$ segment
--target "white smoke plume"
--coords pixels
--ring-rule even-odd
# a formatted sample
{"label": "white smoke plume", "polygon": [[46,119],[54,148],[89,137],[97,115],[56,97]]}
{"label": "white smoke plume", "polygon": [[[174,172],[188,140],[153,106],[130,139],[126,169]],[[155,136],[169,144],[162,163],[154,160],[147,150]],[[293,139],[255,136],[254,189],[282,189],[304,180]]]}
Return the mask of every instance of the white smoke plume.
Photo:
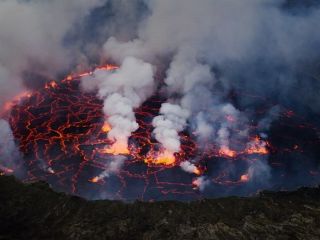
{"label": "white smoke plume", "polygon": [[247,172],[248,180],[253,184],[262,184],[266,186],[268,185],[268,181],[270,180],[271,175],[270,171],[270,167],[266,161],[261,159],[261,160],[253,162],[249,167]]}
{"label": "white smoke plume", "polygon": [[[165,149],[171,152],[180,152],[180,145],[179,132],[183,130],[186,126],[187,121],[190,116],[194,114],[192,107],[189,103],[186,104],[187,100],[186,100],[195,88],[201,85],[205,85],[208,89],[214,84],[214,78],[209,66],[197,63],[194,57],[194,53],[192,51],[182,50],[176,55],[167,72],[167,78],[164,80],[167,86],[167,90],[171,96],[177,95],[181,97],[174,97],[177,103],[174,107],[168,103],[163,103],[160,112],[160,116],[156,117],[153,122],[153,126],[155,127],[154,132],[158,141],[163,145]],[[174,143],[175,147],[171,145]],[[169,124],[165,124],[166,121]]]}
{"label": "white smoke plume", "polygon": [[124,163],[126,159],[126,157],[124,156],[114,156],[113,155],[112,160],[106,167],[106,170],[105,170],[93,179],[93,181],[97,182],[102,180],[105,178],[107,178],[111,176],[109,175],[116,174],[120,170]]}
{"label": "white smoke plume", "polygon": [[210,184],[210,180],[208,179],[204,176],[200,176],[200,177],[195,178],[192,183],[193,183],[194,186],[201,191],[202,191]]}
{"label": "white smoke plume", "polygon": [[38,165],[40,169],[48,173],[53,174],[55,173],[54,169],[50,166],[49,166],[47,162],[41,158],[38,161]]}
{"label": "white smoke plume", "polygon": [[0,170],[7,172],[5,173],[10,173],[18,166],[20,158],[20,154],[18,149],[14,141],[14,137],[9,124],[6,120],[0,119]]}
{"label": "white smoke plume", "polygon": [[96,70],[92,76],[82,78],[82,87],[86,90],[98,89],[98,97],[104,100],[104,105],[103,110],[105,114],[107,123],[111,125],[111,129],[108,133],[108,138],[114,142],[109,153],[126,153],[128,148],[128,139],[134,131],[138,129],[138,125],[135,118],[134,109],[138,107],[153,93],[154,85],[154,70],[151,64],[142,61],[128,56],[123,62],[119,69],[118,69],[113,72],[102,70]]}
{"label": "white smoke plume", "polygon": [[192,173],[196,173],[198,172],[198,168],[192,163],[188,161],[184,161],[180,163],[180,165],[181,169],[185,171],[185,172]]}
{"label": "white smoke plume", "polygon": [[154,118],[152,123],[154,127],[153,133],[155,134],[155,138],[161,143],[163,147],[171,153],[180,152],[180,141],[178,133],[184,129],[186,125],[186,121],[190,113],[185,109],[182,108],[178,105],[167,103],[163,103],[160,109],[160,115]]}
{"label": "white smoke plume", "polygon": [[127,42],[121,42],[116,39],[117,38],[111,37],[110,37],[103,47],[105,54],[107,57],[111,57],[112,59],[113,60],[119,63],[123,61],[126,57],[131,56],[141,59],[151,59],[147,57],[146,57],[149,53],[146,51],[149,50],[145,48],[144,42],[141,41],[137,39]]}

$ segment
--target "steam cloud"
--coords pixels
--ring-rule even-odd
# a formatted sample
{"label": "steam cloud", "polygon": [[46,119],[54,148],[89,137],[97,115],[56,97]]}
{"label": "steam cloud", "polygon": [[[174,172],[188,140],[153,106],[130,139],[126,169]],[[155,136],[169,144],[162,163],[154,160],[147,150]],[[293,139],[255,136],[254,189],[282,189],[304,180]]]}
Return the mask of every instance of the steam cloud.
{"label": "steam cloud", "polygon": [[191,173],[195,173],[193,172],[197,171],[197,167],[193,164],[187,161],[183,161],[185,162],[181,162],[180,167],[186,172]]}
{"label": "steam cloud", "polygon": [[190,114],[187,110],[183,109],[178,105],[167,103],[163,103],[160,109],[160,113],[161,115],[154,118],[152,123],[154,127],[155,138],[161,143],[163,147],[171,153],[180,152],[180,142],[178,133],[184,129],[186,125],[186,120]]}
{"label": "steam cloud", "polygon": [[95,181],[99,181],[104,179],[105,178],[109,177],[111,174],[115,174],[115,173],[119,172],[119,171],[124,163],[124,162],[126,159],[126,157],[124,156],[113,156],[113,158],[110,162],[110,163],[106,165],[106,170],[105,170],[101,173],[95,178],[94,177]]}
{"label": "steam cloud", "polygon": [[98,90],[98,96],[104,100],[104,107],[103,109],[106,116],[106,122],[111,125],[111,130],[108,134],[108,138],[115,142],[110,152],[118,154],[127,152],[128,146],[128,139],[134,131],[138,129],[138,125],[135,118],[134,109],[136,108],[152,94],[154,85],[153,70],[151,65],[135,58],[127,57],[123,62],[120,68],[111,73],[103,70],[98,70],[94,72],[92,77],[83,78],[82,83],[83,88],[92,89],[94,81]]}
{"label": "steam cloud", "polygon": [[20,162],[19,163],[20,158],[20,154],[18,149],[15,143],[13,135],[10,126],[8,122],[2,119],[0,119],[0,169],[5,172],[10,174],[12,169],[17,166]]}
{"label": "steam cloud", "polygon": [[[82,0],[60,1],[62,0],[45,1],[31,0],[33,1],[5,0],[0,2],[0,82],[1,86],[0,91],[0,107],[6,101],[22,91],[26,87],[26,70],[52,78],[56,78],[57,74],[70,68],[73,64],[81,59],[81,52],[79,49],[66,47],[65,40],[66,35],[76,24],[81,23],[88,14],[95,8],[102,5],[106,1],[100,0],[86,1]],[[36,85],[33,81],[27,85]],[[10,84],[6,83],[10,80]]]}

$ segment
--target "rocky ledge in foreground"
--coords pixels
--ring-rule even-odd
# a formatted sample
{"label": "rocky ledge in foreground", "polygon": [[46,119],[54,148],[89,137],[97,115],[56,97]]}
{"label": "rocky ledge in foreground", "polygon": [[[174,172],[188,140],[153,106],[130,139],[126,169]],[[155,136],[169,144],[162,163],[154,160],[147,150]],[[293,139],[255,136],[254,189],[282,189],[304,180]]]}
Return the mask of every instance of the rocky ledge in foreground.
{"label": "rocky ledge in foreground", "polygon": [[12,177],[0,176],[0,239],[144,239],[202,239],[320,239],[320,188],[302,188],[293,192],[262,192],[259,196],[251,198],[232,197],[187,203],[177,202],[157,202],[153,203],[139,202],[128,204],[116,201],[88,201],[52,191],[46,183],[37,183],[26,185],[19,182]]}

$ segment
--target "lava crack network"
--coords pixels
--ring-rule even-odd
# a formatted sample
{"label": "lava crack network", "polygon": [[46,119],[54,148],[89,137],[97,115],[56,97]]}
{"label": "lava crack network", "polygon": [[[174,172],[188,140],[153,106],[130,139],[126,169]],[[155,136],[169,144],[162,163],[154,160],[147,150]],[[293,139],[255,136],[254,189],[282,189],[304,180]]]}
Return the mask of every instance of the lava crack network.
{"label": "lava crack network", "polygon": [[[156,96],[152,97],[135,112],[140,128],[130,137],[128,153],[125,154],[126,160],[121,170],[106,178],[103,173],[114,159],[114,155],[105,149],[113,143],[106,137],[110,128],[104,121],[104,115],[102,111],[103,103],[97,98],[95,94],[82,92],[80,88],[80,78],[93,72],[76,75],[70,75],[60,82],[50,81],[43,89],[19,96],[19,103],[11,106],[10,124],[12,127],[15,138],[19,143],[20,149],[24,156],[28,171],[25,181],[43,180],[48,182],[56,189],[90,198],[144,199],[159,199],[177,195],[198,197],[198,193],[193,188],[192,180],[194,176],[181,172],[178,167],[180,159],[186,158],[186,151],[190,157],[195,148],[195,144],[186,134],[182,133],[184,146],[182,152],[177,154],[174,162],[160,162],[155,164],[150,153],[156,153],[158,145],[152,138],[152,128],[151,121],[158,112],[162,102],[161,98]],[[117,67],[108,66],[100,68],[112,71]],[[172,178],[177,171],[183,175]]]}
{"label": "lava crack network", "polygon": [[[162,160],[154,161],[159,151],[159,145],[152,135],[152,119],[158,115],[161,104],[166,100],[156,94],[150,98],[140,107],[134,111],[140,128],[130,136],[128,152],[124,153],[124,160],[105,150],[113,143],[106,137],[111,127],[104,122],[105,117],[102,111],[103,104],[94,93],[81,92],[80,77],[93,73],[89,72],[83,74],[71,75],[59,82],[48,82],[44,88],[19,97],[20,101],[14,105],[11,105],[10,124],[23,156],[27,173],[23,180],[28,181],[43,180],[48,182],[56,189],[93,199],[107,198],[129,200],[133,199],[152,200],[173,199],[186,200],[202,198],[199,188],[204,179],[200,176],[206,174],[209,160],[214,162],[221,158],[230,162],[236,157],[241,160],[248,161],[254,161],[254,157],[247,159],[247,155],[264,155],[268,153],[267,146],[260,147],[255,141],[259,144],[259,137],[253,138],[253,145],[244,152],[235,152],[229,149],[219,149],[209,144],[199,153],[193,136],[187,132],[180,133],[181,141],[181,151],[175,155],[173,159],[166,159],[165,154]],[[225,186],[230,185],[246,184],[251,176],[248,172],[244,172],[232,180],[226,180],[223,169],[214,178],[209,179],[213,183]],[[123,161],[123,167],[111,174],[105,172],[113,161]],[[182,171],[181,166],[185,160],[198,159],[190,172]],[[108,65],[101,68],[112,72],[116,67]]]}

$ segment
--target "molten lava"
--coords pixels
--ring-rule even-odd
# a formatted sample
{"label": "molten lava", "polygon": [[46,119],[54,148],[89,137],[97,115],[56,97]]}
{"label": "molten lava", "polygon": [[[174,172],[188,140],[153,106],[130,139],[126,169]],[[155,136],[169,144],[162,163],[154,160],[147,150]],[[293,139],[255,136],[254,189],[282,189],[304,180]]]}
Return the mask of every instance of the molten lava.
{"label": "molten lava", "polygon": [[264,155],[268,154],[268,151],[266,147],[267,145],[267,143],[263,141],[258,137],[257,136],[247,145],[249,145],[246,151],[249,154],[259,154]]}
{"label": "molten lava", "polygon": [[95,177],[89,180],[90,182],[95,183],[99,182],[99,180],[100,180],[98,176]]}
{"label": "molten lava", "polygon": [[124,142],[119,141],[107,147],[102,150],[101,153],[116,155],[126,155],[130,154],[130,152],[128,148],[126,143]]}
{"label": "molten lava", "polygon": [[219,151],[219,153],[220,155],[232,158],[236,156],[237,155],[236,151],[234,151],[230,149],[227,147],[223,146]]}
{"label": "molten lava", "polygon": [[102,128],[102,131],[106,133],[108,133],[111,129],[111,127],[108,122],[105,122]]}
{"label": "molten lava", "polygon": [[147,158],[145,160],[146,163],[158,165],[166,165],[168,166],[173,165],[176,163],[176,159],[173,153],[170,152],[166,150],[156,153],[152,152],[151,152]]}
{"label": "molten lava", "polygon": [[250,179],[249,174],[243,174],[245,175],[241,175],[240,180],[242,182],[248,182]]}

